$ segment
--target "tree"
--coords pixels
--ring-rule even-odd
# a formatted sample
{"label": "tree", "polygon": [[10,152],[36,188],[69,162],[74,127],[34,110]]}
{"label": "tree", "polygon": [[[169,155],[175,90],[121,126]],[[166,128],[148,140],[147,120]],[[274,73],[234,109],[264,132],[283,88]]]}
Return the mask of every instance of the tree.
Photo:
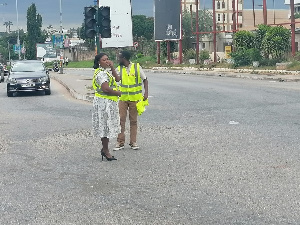
{"label": "tree", "polygon": [[299,13],[295,13],[294,17],[295,15],[295,19],[299,19],[300,17],[300,13],[298,12]]}
{"label": "tree", "polygon": [[[193,48],[193,42],[195,42],[195,34],[192,33],[196,31],[196,13],[193,13],[193,17],[190,12],[186,11],[183,14],[182,27],[183,25],[183,50],[186,51],[191,48]],[[213,22],[213,18],[212,13],[206,10],[199,10],[198,14],[199,28],[199,32],[212,32]],[[201,33],[200,38],[203,38],[205,35]],[[210,37],[212,35],[206,35],[206,36]]]}
{"label": "tree", "polygon": [[28,8],[27,13],[27,39],[26,44],[27,42],[26,57],[28,59],[36,59],[36,44],[39,43],[44,43],[46,39],[46,35],[44,31],[43,33],[41,29],[42,27],[42,17],[39,13],[38,15],[37,12],[36,6],[33,2],[32,5]]}
{"label": "tree", "polygon": [[[13,50],[13,45],[17,44],[17,41],[18,33],[15,31],[12,32],[3,34],[0,38],[0,52],[2,56],[2,57],[1,61],[4,63],[9,60],[8,47],[9,45],[9,47],[11,59],[14,60],[18,59],[18,54],[16,54]],[[26,36],[23,30],[22,29],[19,31],[19,35],[20,41],[22,44],[26,37]]]}
{"label": "tree", "polygon": [[6,22],[5,21],[3,25],[6,26],[6,33],[10,33],[11,29],[11,26],[14,24],[10,21]]}
{"label": "tree", "polygon": [[150,40],[154,38],[154,18],[152,17],[147,17],[144,15],[133,15],[132,17],[133,31],[133,35],[135,39],[142,37],[147,38],[145,39]]}
{"label": "tree", "polygon": [[282,26],[277,26],[275,27],[270,27],[270,28],[266,34],[262,42],[262,47],[265,54],[272,57],[272,59],[283,59],[284,55],[290,51],[290,44],[291,34],[289,29],[285,28]]}
{"label": "tree", "polygon": [[248,31],[239,31],[235,33],[234,38],[234,45],[236,49],[242,48],[249,49],[254,47],[255,43],[255,36],[252,32]]}

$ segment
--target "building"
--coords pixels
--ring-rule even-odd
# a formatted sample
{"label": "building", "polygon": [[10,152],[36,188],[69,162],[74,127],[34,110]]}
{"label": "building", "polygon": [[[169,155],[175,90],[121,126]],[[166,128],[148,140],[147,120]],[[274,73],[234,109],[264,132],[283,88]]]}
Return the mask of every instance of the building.
{"label": "building", "polygon": [[[295,13],[300,13],[300,0],[294,0],[294,3]],[[285,0],[285,4],[288,5],[290,5],[290,0]]]}
{"label": "building", "polygon": [[[247,30],[251,31],[256,29],[259,24],[264,24],[263,11],[262,9],[257,9],[253,11],[252,9],[245,9],[247,10],[243,10],[243,23],[242,30]],[[267,10],[267,24],[271,25],[272,24],[281,24],[285,25],[285,27],[290,28],[289,24],[290,22],[289,18],[290,10],[281,10],[278,9],[274,10]]]}
{"label": "building", "polygon": [[[182,2],[182,11],[190,11],[190,10],[192,6],[192,11],[196,11],[196,6],[195,2],[197,1],[193,0],[181,0]],[[200,5],[200,0],[199,1],[199,7]]]}
{"label": "building", "polygon": [[[215,0],[215,6],[216,20],[217,26],[221,28],[221,30],[226,31],[231,31],[234,29],[233,26],[234,25],[233,20],[233,1],[231,0]],[[236,12],[236,27],[237,29],[242,27],[243,21],[243,0],[236,0],[235,8]]]}

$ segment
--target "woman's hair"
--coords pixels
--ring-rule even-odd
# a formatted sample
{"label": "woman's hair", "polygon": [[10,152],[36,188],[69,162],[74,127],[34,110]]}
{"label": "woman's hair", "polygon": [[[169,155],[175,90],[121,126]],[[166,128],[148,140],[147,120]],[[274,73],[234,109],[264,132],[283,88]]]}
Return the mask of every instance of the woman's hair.
{"label": "woman's hair", "polygon": [[97,55],[96,55],[94,60],[94,64],[93,68],[95,69],[99,68],[99,62],[102,57],[106,55],[107,57],[107,54],[105,53],[101,53]]}

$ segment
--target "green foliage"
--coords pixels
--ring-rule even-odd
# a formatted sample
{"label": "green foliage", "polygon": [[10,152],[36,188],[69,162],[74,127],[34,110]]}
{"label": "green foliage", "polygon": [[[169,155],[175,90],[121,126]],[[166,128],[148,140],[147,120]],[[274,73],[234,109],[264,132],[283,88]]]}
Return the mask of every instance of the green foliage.
{"label": "green foliage", "polygon": [[250,65],[252,61],[251,58],[250,53],[249,55],[249,50],[244,48],[241,48],[234,52],[233,52],[230,54],[232,58],[234,61],[234,67],[236,67]]}
{"label": "green foliage", "polygon": [[[193,18],[190,12],[186,11],[184,12],[183,13],[182,23],[183,29],[183,42],[182,42],[184,51],[185,50],[189,50],[187,49],[193,48],[193,42],[195,42],[195,37],[196,35],[192,33],[197,31],[196,30],[196,13],[193,13]],[[199,10],[198,16],[199,26],[199,32],[208,32],[212,31],[213,23],[213,18],[212,13],[206,10]],[[191,28],[191,24],[192,22],[193,26]],[[200,38],[204,36],[200,35]]]}
{"label": "green foliage", "polygon": [[[161,47],[162,51],[162,55],[166,57],[167,55],[167,42],[162,42]],[[170,41],[170,52],[173,53],[175,51],[176,47],[176,42],[172,41]]]}
{"label": "green foliage", "polygon": [[265,58],[260,61],[260,66],[269,66],[267,67],[271,66],[275,66],[277,62],[278,63],[282,61],[279,59],[271,59]]}
{"label": "green foliage", "polygon": [[42,32],[41,27],[42,29],[42,17],[39,13],[38,15],[37,12],[36,6],[33,2],[32,5],[28,8],[27,13],[27,39],[26,44],[27,42],[26,49],[26,58],[29,59],[36,59],[36,44],[39,43],[44,43],[46,38],[46,35]]}
{"label": "green foliage", "polygon": [[300,71],[300,62],[298,61],[292,61],[291,63],[287,65],[287,70],[290,71]]}
{"label": "green foliage", "polygon": [[262,46],[263,50],[266,55],[270,55],[273,59],[283,59],[284,55],[288,52],[290,51],[290,41],[291,35],[289,30],[288,29],[281,26],[276,26],[278,27],[271,27],[266,34],[262,42]]}
{"label": "green foliage", "polygon": [[200,62],[204,62],[204,60],[206,60],[210,58],[209,52],[206,50],[202,50],[201,52],[200,50],[199,57]]}
{"label": "green foliage", "polygon": [[[257,30],[253,33],[248,31],[240,31],[235,34],[234,39],[234,44],[237,51],[231,54],[236,66],[243,66],[250,65],[254,61],[260,61],[260,65],[265,66],[272,66],[283,59],[290,49],[290,39],[291,35],[289,30],[281,26],[272,27],[267,25],[259,25]],[[270,56],[273,60],[268,60]]]}
{"label": "green foliage", "polygon": [[259,50],[254,48],[247,49],[245,48],[240,48],[236,51],[231,53],[231,56],[234,61],[234,65],[235,67],[251,65],[253,61],[260,61],[262,57]]}
{"label": "green foliage", "polygon": [[147,17],[144,15],[133,15],[132,17],[133,31],[133,35],[135,38],[142,37],[146,38],[146,40],[150,40],[153,39],[154,35],[154,18],[152,17]]}
{"label": "green foliage", "polygon": [[300,17],[300,13],[298,12],[299,13],[295,13],[294,17],[295,15],[295,19],[299,19]]}
{"label": "green foliage", "polygon": [[185,51],[184,56],[185,60],[194,59],[196,58],[196,51],[193,49],[189,49]]}
{"label": "green foliage", "polygon": [[[10,57],[13,61],[14,60],[18,59],[18,54],[13,51],[13,45],[17,44],[17,36],[18,36],[17,32],[10,32],[12,33],[7,33],[3,34],[0,38],[0,52],[2,56],[1,61],[3,63],[7,63],[5,62],[9,60],[9,54],[10,51]],[[21,30],[19,31],[20,43],[22,43],[25,41],[26,37],[26,36],[23,30]],[[9,47],[9,51],[8,53],[8,45]]]}
{"label": "green foliage", "polygon": [[254,44],[255,36],[252,32],[248,31],[238,31],[234,36],[234,44],[236,48],[242,48],[249,49],[254,47]]}
{"label": "green foliage", "polygon": [[254,47],[262,51],[263,50],[262,47],[262,43],[264,38],[266,34],[270,29],[271,27],[267,25],[261,24],[262,25],[258,25],[258,29],[255,32],[255,38],[254,43],[255,41]]}
{"label": "green foliage", "polygon": [[93,66],[93,60],[89,60],[87,61],[71,62],[69,62],[68,67],[69,68],[92,68]]}

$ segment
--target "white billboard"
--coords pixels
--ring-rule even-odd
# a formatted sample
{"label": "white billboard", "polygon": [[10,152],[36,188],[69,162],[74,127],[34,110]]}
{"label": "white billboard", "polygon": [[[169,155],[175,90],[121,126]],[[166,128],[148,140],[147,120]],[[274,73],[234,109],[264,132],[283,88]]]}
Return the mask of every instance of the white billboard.
{"label": "white billboard", "polygon": [[110,7],[111,29],[111,38],[103,38],[102,41],[102,48],[115,47],[115,48],[133,46],[132,23],[132,13],[131,0],[100,0],[99,7],[106,6]]}
{"label": "white billboard", "polygon": [[[300,0],[294,0],[294,4],[297,5],[295,4],[300,4]],[[285,4],[288,5],[290,5],[290,0],[285,0]]]}

